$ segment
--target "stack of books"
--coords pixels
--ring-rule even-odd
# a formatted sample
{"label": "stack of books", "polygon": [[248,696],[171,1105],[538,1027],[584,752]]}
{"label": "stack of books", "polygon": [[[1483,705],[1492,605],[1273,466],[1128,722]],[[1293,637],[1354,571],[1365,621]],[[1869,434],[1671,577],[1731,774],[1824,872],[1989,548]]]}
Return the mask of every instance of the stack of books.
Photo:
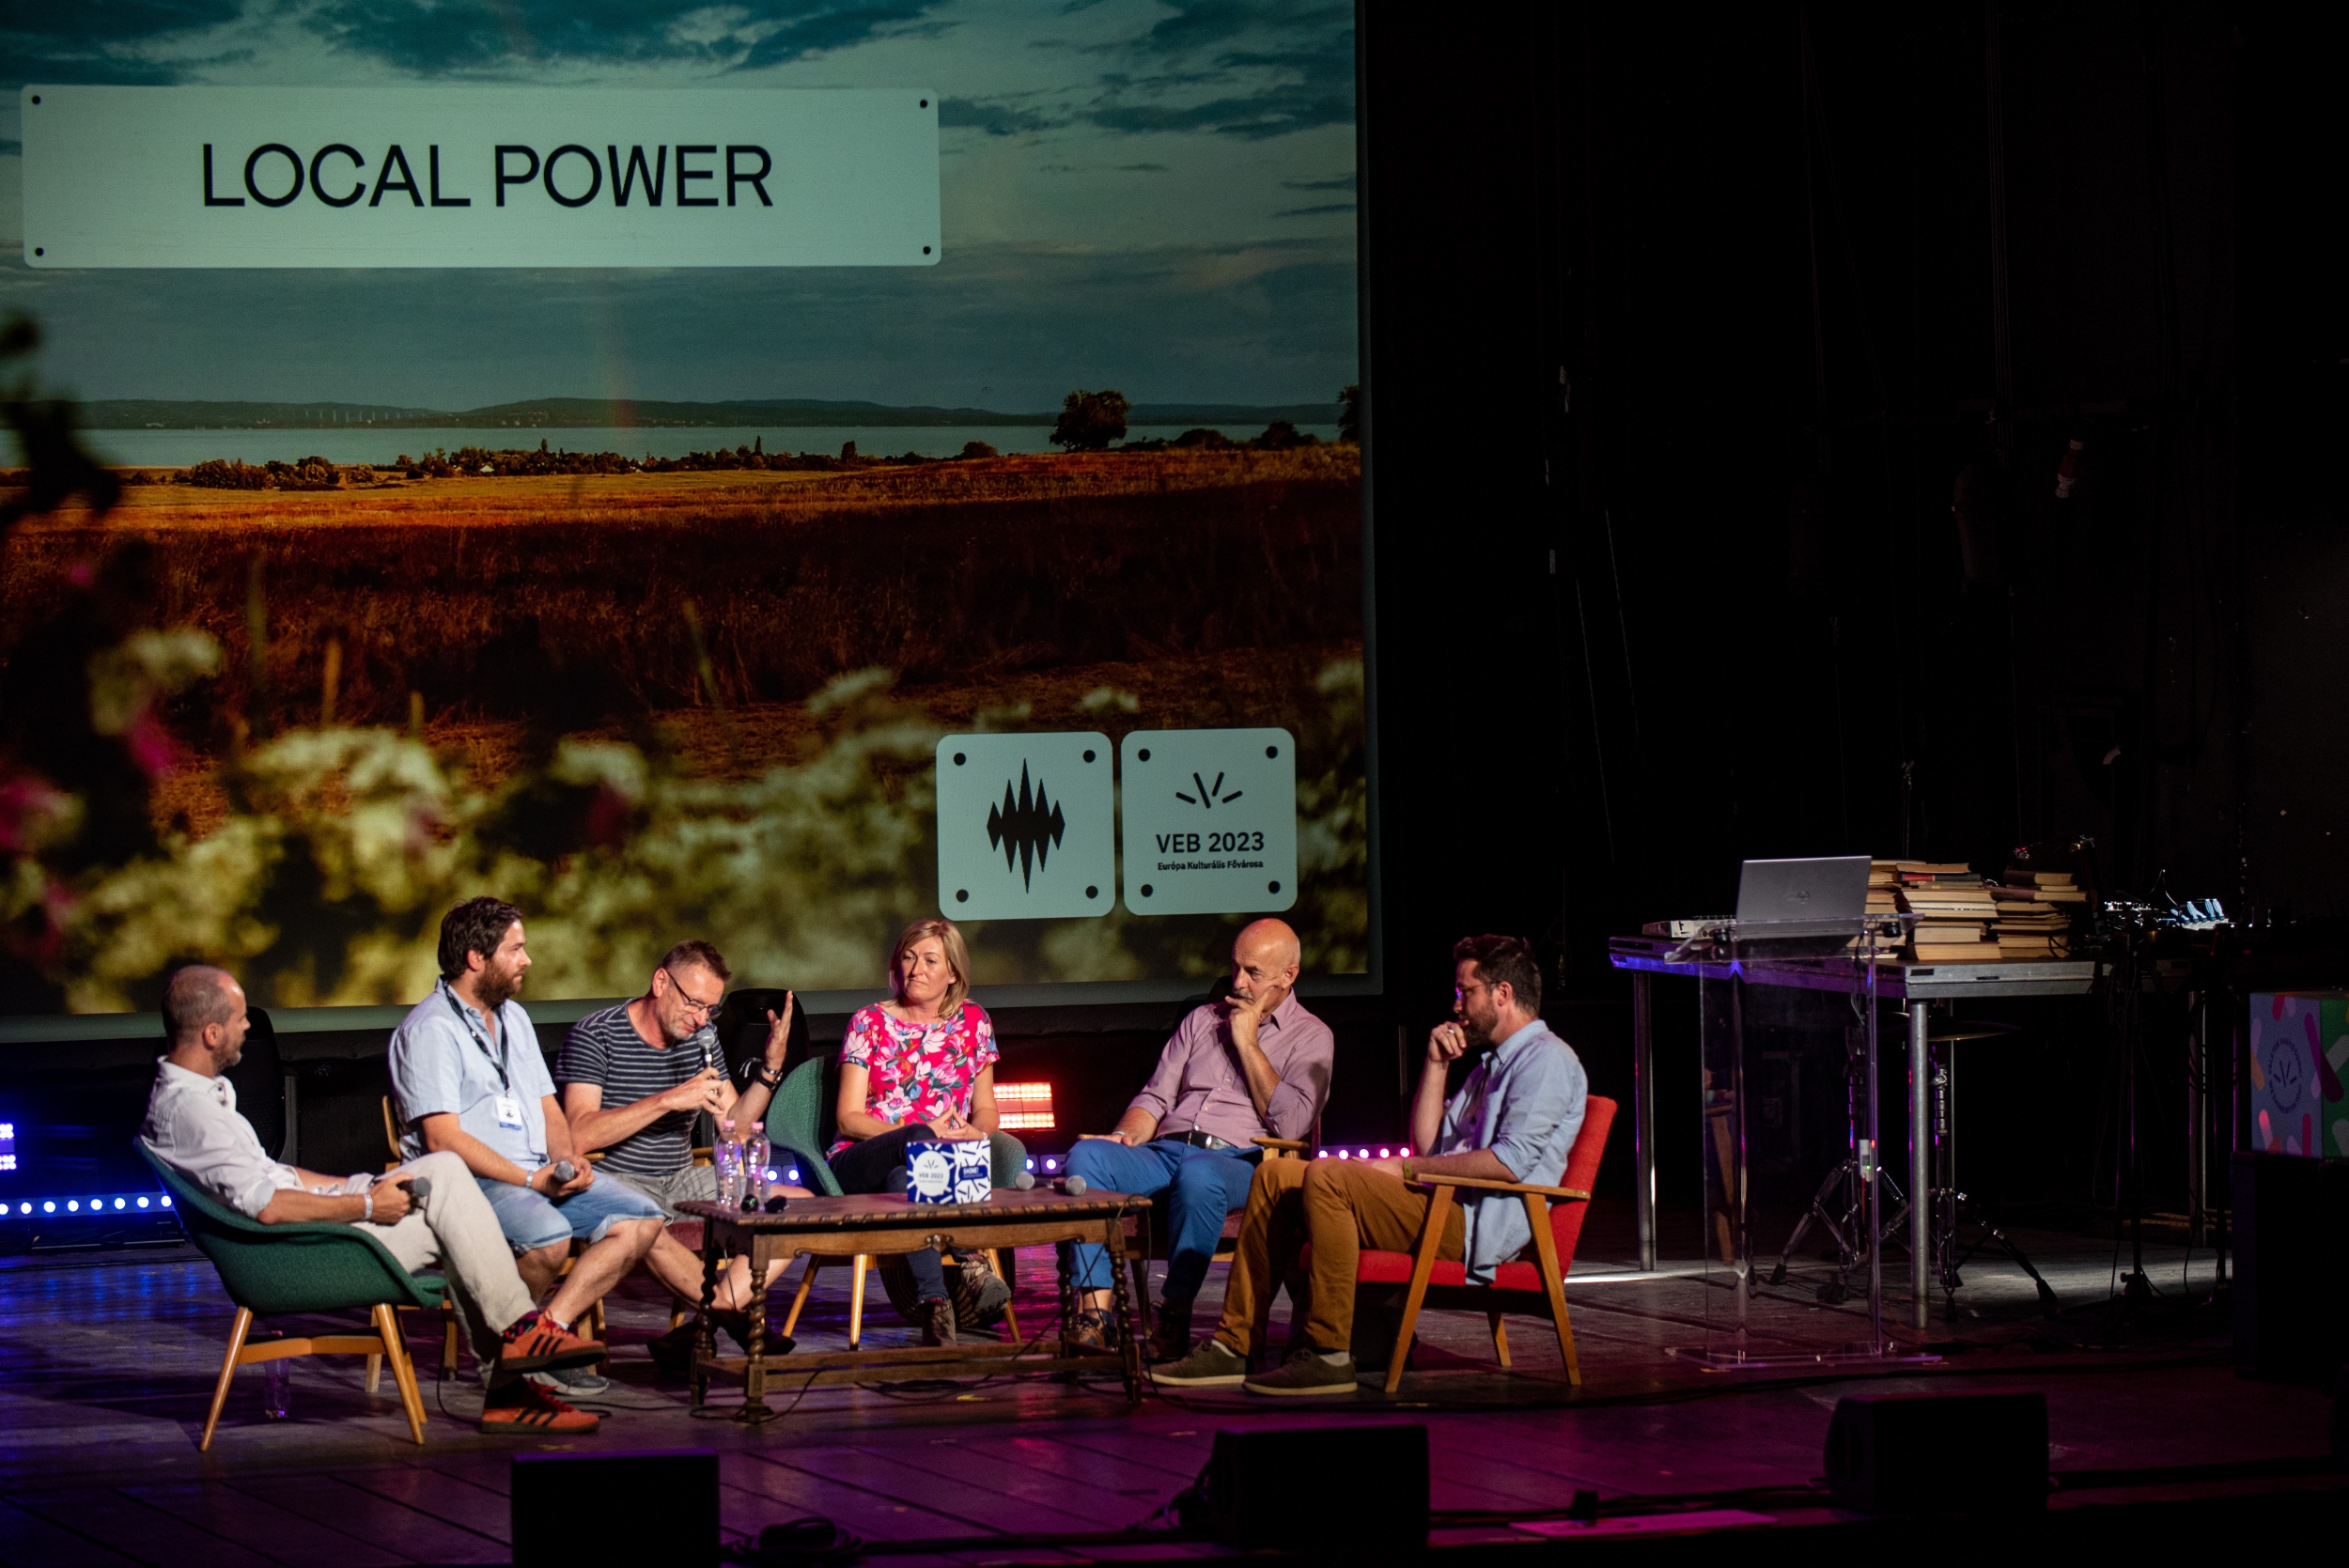
{"label": "stack of books", "polygon": [[1951,963],[1998,960],[2001,955],[1999,944],[1988,931],[1999,907],[1990,889],[1967,864],[1955,862],[1918,862],[1898,867],[1902,905],[1918,918],[1911,934],[1912,961],[1920,963]]}
{"label": "stack of books", "polygon": [[2072,872],[2051,873],[2008,868],[2004,884],[1991,890],[1998,906],[1992,934],[2003,956],[2014,958],[2059,958],[2073,955],[2074,914],[2086,907],[2087,892],[2076,885]]}
{"label": "stack of books", "polygon": [[[1872,860],[1864,913],[1878,931],[1878,956],[1889,959],[1897,957],[1906,943],[1906,935],[1896,918],[1901,909],[1898,901],[1901,869],[1921,864],[1917,862]],[[1856,939],[1852,946],[1862,945]]]}

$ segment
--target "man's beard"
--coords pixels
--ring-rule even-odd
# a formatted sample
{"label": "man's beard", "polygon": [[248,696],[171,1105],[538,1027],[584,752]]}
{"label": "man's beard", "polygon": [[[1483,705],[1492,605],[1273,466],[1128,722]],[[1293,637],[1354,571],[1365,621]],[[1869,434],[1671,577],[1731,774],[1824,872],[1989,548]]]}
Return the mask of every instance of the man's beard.
{"label": "man's beard", "polygon": [[524,973],[519,970],[503,971],[485,969],[475,986],[480,999],[490,1010],[493,1011],[517,995],[522,987]]}
{"label": "man's beard", "polygon": [[1499,1021],[1496,1011],[1481,1016],[1471,1010],[1463,1017],[1463,1031],[1469,1046],[1471,1049],[1480,1050],[1489,1048],[1495,1043],[1493,1032]]}

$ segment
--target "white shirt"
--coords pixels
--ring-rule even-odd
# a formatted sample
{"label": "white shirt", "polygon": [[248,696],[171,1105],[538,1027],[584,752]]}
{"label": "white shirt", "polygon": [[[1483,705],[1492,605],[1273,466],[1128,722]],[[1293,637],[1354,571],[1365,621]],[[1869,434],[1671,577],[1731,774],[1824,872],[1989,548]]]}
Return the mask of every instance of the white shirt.
{"label": "white shirt", "polygon": [[[224,1077],[207,1077],[159,1058],[157,1077],[140,1135],[147,1149],[210,1195],[246,1217],[257,1219],[278,1191],[303,1188],[294,1167],[270,1159],[249,1122],[237,1111],[234,1086]],[[319,1190],[330,1193],[362,1193],[370,1178],[361,1175]]]}

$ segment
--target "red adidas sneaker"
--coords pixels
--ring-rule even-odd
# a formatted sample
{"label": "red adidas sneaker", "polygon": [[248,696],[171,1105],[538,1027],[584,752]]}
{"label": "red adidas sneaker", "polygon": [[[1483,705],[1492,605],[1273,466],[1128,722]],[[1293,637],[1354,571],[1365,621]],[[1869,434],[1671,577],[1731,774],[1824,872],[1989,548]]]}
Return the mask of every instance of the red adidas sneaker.
{"label": "red adidas sneaker", "polygon": [[480,1421],[483,1432],[494,1435],[534,1436],[541,1434],[578,1434],[593,1432],[599,1426],[599,1417],[574,1408],[537,1384],[521,1380],[497,1395],[498,1402],[485,1405]]}
{"label": "red adidas sneaker", "polygon": [[604,1344],[556,1327],[541,1314],[533,1313],[509,1327],[504,1335],[495,1369],[500,1377],[599,1361],[607,1352]]}

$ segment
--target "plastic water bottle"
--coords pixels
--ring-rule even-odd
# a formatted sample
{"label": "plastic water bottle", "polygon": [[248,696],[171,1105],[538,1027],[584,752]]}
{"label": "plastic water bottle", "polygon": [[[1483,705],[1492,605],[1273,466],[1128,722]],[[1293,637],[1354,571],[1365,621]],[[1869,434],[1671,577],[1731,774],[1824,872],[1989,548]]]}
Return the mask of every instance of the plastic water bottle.
{"label": "plastic water bottle", "polygon": [[741,1157],[744,1162],[744,1184],[747,1189],[747,1206],[763,1210],[770,1191],[768,1174],[771,1148],[762,1127],[753,1126],[741,1146]]}
{"label": "plastic water bottle", "polygon": [[713,1152],[718,1191],[718,1203],[723,1207],[739,1208],[745,1187],[742,1146],[735,1141],[735,1123],[729,1119],[719,1123],[719,1137]]}
{"label": "plastic water bottle", "polygon": [[[291,1375],[293,1361],[291,1358],[280,1358],[258,1364],[262,1377],[262,1410],[266,1419],[273,1421],[288,1419]],[[272,1340],[282,1338],[282,1333],[272,1333],[265,1337]]]}

